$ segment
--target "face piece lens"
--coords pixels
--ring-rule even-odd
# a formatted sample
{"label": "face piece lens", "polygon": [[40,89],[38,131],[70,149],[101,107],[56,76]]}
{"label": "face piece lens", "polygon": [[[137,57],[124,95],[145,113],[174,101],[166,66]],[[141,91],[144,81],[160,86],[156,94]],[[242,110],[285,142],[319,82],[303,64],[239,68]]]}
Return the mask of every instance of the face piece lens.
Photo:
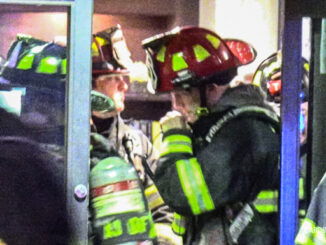
{"label": "face piece lens", "polygon": [[91,92],[91,109],[92,111],[105,112],[110,112],[114,110],[115,108],[114,103],[111,98],[97,91],[93,90]]}

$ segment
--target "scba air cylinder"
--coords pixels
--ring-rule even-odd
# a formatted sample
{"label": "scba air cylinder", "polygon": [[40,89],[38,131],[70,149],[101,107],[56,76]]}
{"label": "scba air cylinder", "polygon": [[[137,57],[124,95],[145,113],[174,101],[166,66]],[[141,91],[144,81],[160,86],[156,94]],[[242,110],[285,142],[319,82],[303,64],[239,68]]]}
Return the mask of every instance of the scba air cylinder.
{"label": "scba air cylinder", "polygon": [[132,164],[128,163],[119,157],[108,157],[97,163],[91,170],[90,177],[92,221],[93,230],[95,234],[95,244],[147,244],[154,244],[155,238],[155,232],[151,214],[148,208],[145,198],[142,186],[136,171]]}

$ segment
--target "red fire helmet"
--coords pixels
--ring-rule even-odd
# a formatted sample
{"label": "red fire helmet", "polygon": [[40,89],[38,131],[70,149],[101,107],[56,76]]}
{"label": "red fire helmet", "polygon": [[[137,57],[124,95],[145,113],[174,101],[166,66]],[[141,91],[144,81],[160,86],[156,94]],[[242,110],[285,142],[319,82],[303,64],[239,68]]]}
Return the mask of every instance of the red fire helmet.
{"label": "red fire helmet", "polygon": [[147,54],[147,64],[150,79],[148,83],[148,90],[153,93],[158,92],[168,92],[179,86],[186,87],[199,86],[205,83],[212,82],[216,83],[220,85],[229,83],[236,74],[236,68],[242,65],[252,62],[256,56],[256,52],[250,44],[236,39],[230,39],[224,40],[215,33],[209,30],[199,27],[187,26],[180,28],[176,28],[169,32],[157,35],[144,40],[142,44]]}

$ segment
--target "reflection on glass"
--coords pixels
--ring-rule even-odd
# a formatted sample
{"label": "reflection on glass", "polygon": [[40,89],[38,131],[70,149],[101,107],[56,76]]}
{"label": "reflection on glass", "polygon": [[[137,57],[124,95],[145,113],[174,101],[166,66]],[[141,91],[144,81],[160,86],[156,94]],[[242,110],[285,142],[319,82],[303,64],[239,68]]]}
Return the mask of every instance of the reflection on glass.
{"label": "reflection on glass", "polygon": [[[3,7],[0,13],[0,20],[7,24],[0,27],[0,35],[3,37],[0,44],[0,55],[2,58],[0,64],[0,107],[17,116],[24,124],[28,129],[33,139],[40,143],[47,148],[58,150],[63,157],[65,125],[65,96],[67,55],[65,46],[66,42],[65,38],[67,29],[67,14],[62,12],[26,13],[22,11],[5,12],[4,9],[12,9],[15,5],[2,5]],[[19,6],[20,10],[24,10],[24,6]],[[42,25],[47,28],[35,28]]]}
{"label": "reflection on glass", "polygon": [[[0,136],[0,151],[2,155],[0,162],[0,176],[1,184],[6,187],[0,190],[0,210],[7,210],[6,214],[0,215],[0,244],[66,244],[69,233],[66,209],[66,178],[65,127],[66,73],[67,53],[64,38],[56,38],[67,36],[67,14],[68,8],[42,5],[16,5],[14,0],[7,4],[2,4],[0,0]],[[54,14],[63,18],[53,18]],[[53,41],[60,39],[60,44]]]}

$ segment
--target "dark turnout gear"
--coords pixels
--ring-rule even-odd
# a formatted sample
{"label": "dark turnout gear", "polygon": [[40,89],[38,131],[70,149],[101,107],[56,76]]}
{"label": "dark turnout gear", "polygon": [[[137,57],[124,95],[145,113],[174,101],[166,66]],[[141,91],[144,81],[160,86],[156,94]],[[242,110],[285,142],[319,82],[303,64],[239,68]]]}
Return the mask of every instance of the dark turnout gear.
{"label": "dark turnout gear", "polygon": [[[248,44],[239,40],[224,40],[213,32],[199,27],[184,27],[144,40],[143,46],[147,53],[148,67],[151,78],[149,92],[162,92],[173,91],[174,109],[179,110],[181,115],[171,111],[160,121],[163,133],[162,145],[154,181],[164,200],[176,213],[173,230],[184,235],[184,244],[215,244],[222,245],[238,243],[242,245],[257,244],[277,245],[277,193],[279,178],[279,157],[280,145],[278,116],[266,103],[260,89],[252,85],[240,85],[235,88],[227,88],[227,84],[236,76],[238,67],[249,63],[255,59],[255,50]],[[184,120],[188,120],[191,129],[185,124]],[[214,91],[221,94],[213,95]]]}
{"label": "dark turnout gear", "polygon": [[[62,181],[64,177],[64,158],[53,154],[45,150],[36,142],[26,137],[28,131],[19,120],[18,118],[5,111],[0,109],[1,114],[0,129],[6,128],[6,132],[0,131],[0,149],[1,153],[0,162],[0,181],[2,188],[0,188],[0,240],[7,244],[18,245],[27,245],[37,244],[44,245],[48,244],[53,245],[63,245],[68,244],[68,240],[70,235],[70,231],[66,207],[65,188]],[[5,127],[10,124],[16,127]]]}
{"label": "dark turnout gear", "polygon": [[[282,62],[282,52],[279,50],[268,57],[260,63],[254,74],[252,83],[256,86],[260,87],[266,96],[267,100],[277,113],[280,114],[281,97],[282,85],[281,76]],[[305,122],[308,115],[305,115],[302,108],[300,111],[299,126],[301,137],[300,141],[301,145],[300,155],[301,157],[299,187],[299,218],[304,218],[306,213],[306,207],[308,206],[306,198],[305,187],[306,163],[305,165],[306,154],[305,147],[306,149],[307,126]],[[309,63],[303,56],[301,60],[302,64],[302,75],[301,86],[300,99],[301,105],[306,102],[308,102],[309,94]]]}
{"label": "dark turnout gear", "polygon": [[[254,85],[241,85],[237,87],[228,89],[209,115],[202,117],[192,125],[192,130],[172,129],[163,134],[163,146],[160,152],[160,157],[155,177],[155,182],[165,202],[177,212],[188,219],[188,224],[186,232],[186,242],[194,244],[226,244],[230,241],[229,226],[235,218],[245,203],[254,203],[258,194],[265,190],[273,191],[278,189],[279,172],[278,163],[280,146],[277,117],[274,113],[264,102],[263,96]],[[277,244],[277,213],[259,213],[252,204],[254,215],[252,221],[245,228],[238,241],[239,244]],[[237,114],[236,110],[245,110]]]}

